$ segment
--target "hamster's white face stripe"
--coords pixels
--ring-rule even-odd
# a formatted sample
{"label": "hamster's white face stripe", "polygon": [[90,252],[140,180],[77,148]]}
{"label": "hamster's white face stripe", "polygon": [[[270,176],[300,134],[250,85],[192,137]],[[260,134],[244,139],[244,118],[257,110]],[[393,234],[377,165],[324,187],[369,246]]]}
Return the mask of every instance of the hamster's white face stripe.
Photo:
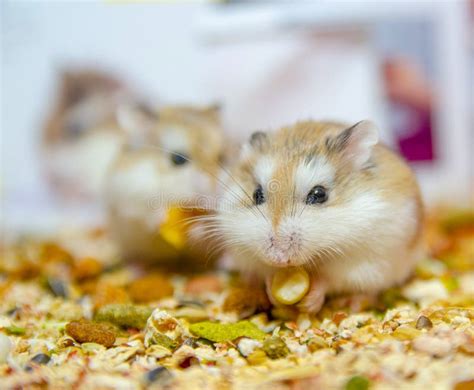
{"label": "hamster's white face stripe", "polygon": [[239,206],[244,199],[246,202],[251,194],[246,193],[241,185],[237,181],[237,183],[230,179],[226,183],[224,188],[225,190],[222,195],[218,199],[217,204],[218,208],[221,213],[226,212],[231,212],[237,207],[242,207]]}
{"label": "hamster's white face stripe", "polygon": [[166,150],[176,152],[187,152],[190,148],[189,140],[182,129],[178,127],[174,128],[170,128],[163,132],[160,137],[160,141],[162,145]]}
{"label": "hamster's white face stripe", "polygon": [[[234,207],[242,202],[242,200],[248,200],[249,196],[251,196],[253,189],[246,193],[241,184],[226,175],[223,180],[226,182],[225,188],[226,190],[223,195],[222,199],[218,202],[220,212],[224,211],[228,207]],[[256,163],[254,172],[255,180],[264,187],[266,187],[267,183],[271,180],[275,165],[273,160],[269,156],[264,156],[257,161]]]}
{"label": "hamster's white face stripe", "polygon": [[256,164],[254,172],[255,178],[259,184],[265,187],[269,183],[272,178],[273,173],[275,168],[275,163],[273,159],[268,156],[264,156],[259,159]]}
{"label": "hamster's white face stripe", "polygon": [[247,143],[246,143],[244,144],[243,144],[240,150],[240,155],[239,159],[242,161],[245,161],[249,159],[253,151],[252,147]]}
{"label": "hamster's white face stripe", "polygon": [[335,173],[334,167],[322,156],[318,156],[313,158],[310,162],[302,162],[297,168],[295,174],[295,182],[297,193],[299,197],[305,196],[315,185],[323,185],[328,186],[334,181]]}

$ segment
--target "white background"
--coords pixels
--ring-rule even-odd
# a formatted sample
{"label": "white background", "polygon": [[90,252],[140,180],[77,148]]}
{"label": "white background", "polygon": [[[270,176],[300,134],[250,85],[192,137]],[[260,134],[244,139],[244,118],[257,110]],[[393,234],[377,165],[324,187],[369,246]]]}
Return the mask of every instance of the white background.
{"label": "white background", "polygon": [[[38,141],[42,124],[52,99],[57,71],[70,65],[97,65],[123,77],[153,101],[203,104],[221,100],[225,106],[224,116],[227,131],[235,138],[242,138],[256,128],[270,128],[299,119],[311,117],[356,121],[366,117],[374,119],[384,128],[384,109],[375,55],[361,28],[351,33],[356,39],[328,43],[301,31],[280,34],[275,6],[258,7],[257,11],[221,13],[215,6],[207,4],[138,4],[106,2],[26,2],[2,2],[2,84],[1,88],[2,164],[2,194],[6,214],[21,224],[31,225],[51,208],[51,200],[44,186],[39,168]],[[441,88],[450,111],[437,120],[446,127],[452,116],[457,130],[449,129],[442,146],[445,160],[435,171],[428,167],[418,167],[427,198],[434,199],[437,184],[446,180],[447,186],[457,185],[456,193],[466,193],[472,179],[469,166],[469,135],[472,128],[467,111],[471,111],[466,94],[469,88],[467,61],[456,49],[464,21],[460,20],[465,10],[454,2],[440,12],[449,23],[443,23],[441,40],[448,49],[441,64],[444,68]],[[314,15],[303,10],[308,15],[306,22],[312,22],[311,15],[323,25],[336,22],[369,21],[392,12],[384,7],[361,3],[354,13],[350,2],[331,5],[321,3],[328,11],[320,12],[313,6]],[[395,8],[415,15],[434,7],[421,2],[408,8],[399,3]],[[456,72],[450,77],[449,66]],[[391,135],[384,133],[384,139],[389,140]]]}

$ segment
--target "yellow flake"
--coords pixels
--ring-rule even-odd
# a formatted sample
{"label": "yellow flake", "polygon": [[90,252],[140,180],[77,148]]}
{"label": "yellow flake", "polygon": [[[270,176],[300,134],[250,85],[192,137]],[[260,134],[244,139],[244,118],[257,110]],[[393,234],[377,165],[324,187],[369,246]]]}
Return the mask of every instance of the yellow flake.
{"label": "yellow flake", "polygon": [[273,278],[271,291],[274,298],[279,302],[283,304],[290,305],[294,304],[301,300],[305,296],[309,289],[310,281],[308,273],[302,269],[296,269],[290,270],[286,269],[284,270],[277,271]]}
{"label": "yellow flake", "polygon": [[187,230],[183,221],[187,214],[180,208],[174,207],[170,207],[167,212],[167,216],[164,222],[159,227],[161,236],[164,240],[177,249],[182,249],[185,247],[187,240]]}

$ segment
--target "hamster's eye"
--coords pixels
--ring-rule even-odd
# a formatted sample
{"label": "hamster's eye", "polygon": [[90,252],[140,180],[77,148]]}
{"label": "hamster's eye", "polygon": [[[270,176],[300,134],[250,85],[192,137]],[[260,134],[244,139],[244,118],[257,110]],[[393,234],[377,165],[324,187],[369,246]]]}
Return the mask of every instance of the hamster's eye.
{"label": "hamster's eye", "polygon": [[85,129],[84,126],[76,121],[67,124],[66,127],[67,135],[71,138],[77,138],[83,134]]}
{"label": "hamster's eye", "polygon": [[187,156],[183,154],[179,153],[172,153],[171,156],[171,160],[174,165],[179,166],[183,165],[189,162],[189,160]]}
{"label": "hamster's eye", "polygon": [[318,185],[314,187],[313,187],[308,194],[306,200],[306,204],[310,205],[319,204],[323,203],[327,201],[328,197],[327,190],[322,186]]}
{"label": "hamster's eye", "polygon": [[261,185],[258,185],[253,194],[254,203],[257,205],[260,205],[264,203],[265,201],[265,199],[262,187]]}

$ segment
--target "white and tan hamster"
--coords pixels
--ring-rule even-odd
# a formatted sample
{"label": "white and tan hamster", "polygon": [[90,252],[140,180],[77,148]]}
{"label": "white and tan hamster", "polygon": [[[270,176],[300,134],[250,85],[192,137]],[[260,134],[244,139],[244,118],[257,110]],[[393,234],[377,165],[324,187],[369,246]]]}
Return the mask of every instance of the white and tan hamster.
{"label": "white and tan hamster", "polygon": [[93,69],[66,70],[61,74],[58,86],[57,96],[43,130],[42,145],[42,158],[47,177],[54,190],[63,197],[67,199],[99,199],[105,174],[111,162],[118,152],[127,141],[128,136],[118,124],[116,114],[119,106],[133,100],[131,92],[121,81],[110,75],[101,71]]}
{"label": "white and tan hamster", "polygon": [[106,181],[106,204],[110,229],[123,254],[127,258],[137,260],[169,261],[176,263],[179,258],[193,257],[196,261],[206,263],[209,258],[206,254],[208,240],[199,240],[199,227],[195,224],[187,224],[187,218],[206,213],[205,209],[216,207],[208,204],[214,197],[219,166],[223,153],[224,143],[218,107],[214,106],[201,108],[186,106],[170,106],[161,108],[154,114],[137,110],[121,115],[125,128],[136,126],[146,130],[147,136],[143,144],[124,149],[114,163]]}
{"label": "white and tan hamster", "polygon": [[256,132],[244,147],[239,161],[232,171],[233,178],[228,180],[228,188],[211,227],[223,237],[234,257],[235,265],[245,274],[266,282],[268,292],[273,272],[286,267],[305,267],[311,279],[309,292],[298,305],[301,310],[313,313],[319,311],[327,294],[338,293],[376,292],[401,282],[408,277],[421,253],[422,205],[418,184],[412,171],[400,157],[378,142],[378,131],[375,125],[366,120],[349,127],[339,123],[307,121],[283,128],[274,133]]}

